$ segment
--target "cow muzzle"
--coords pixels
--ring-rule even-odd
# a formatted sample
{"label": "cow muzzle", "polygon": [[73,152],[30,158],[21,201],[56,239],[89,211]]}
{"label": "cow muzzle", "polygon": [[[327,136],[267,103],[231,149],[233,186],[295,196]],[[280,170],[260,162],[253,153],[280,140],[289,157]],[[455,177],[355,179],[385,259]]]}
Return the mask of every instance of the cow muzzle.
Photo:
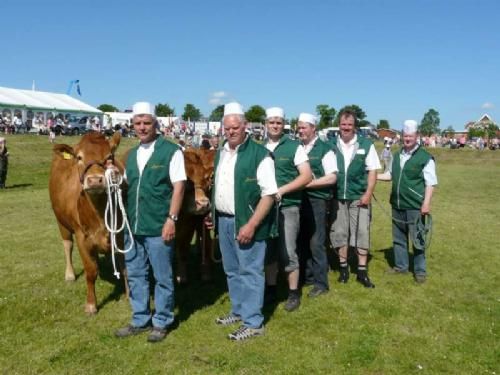
{"label": "cow muzzle", "polygon": [[105,191],[106,187],[106,182],[104,174],[98,173],[100,174],[87,174],[84,179],[83,186],[83,188],[86,192],[91,193],[101,193]]}

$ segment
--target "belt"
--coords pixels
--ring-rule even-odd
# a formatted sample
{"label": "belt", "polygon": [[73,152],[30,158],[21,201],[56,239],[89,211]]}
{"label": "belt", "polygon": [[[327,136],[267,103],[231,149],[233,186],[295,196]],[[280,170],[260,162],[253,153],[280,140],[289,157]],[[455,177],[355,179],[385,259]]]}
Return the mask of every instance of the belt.
{"label": "belt", "polygon": [[229,214],[219,211],[217,211],[217,214],[219,217],[234,218],[235,215]]}

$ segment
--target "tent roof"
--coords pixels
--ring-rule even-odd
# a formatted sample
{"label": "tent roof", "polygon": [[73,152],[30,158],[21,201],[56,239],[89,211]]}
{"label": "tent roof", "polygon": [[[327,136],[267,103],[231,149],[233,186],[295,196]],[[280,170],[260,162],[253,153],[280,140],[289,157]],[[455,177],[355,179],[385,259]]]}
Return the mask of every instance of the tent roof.
{"label": "tent roof", "polygon": [[4,105],[20,107],[25,107],[39,109],[43,109],[59,111],[77,111],[91,113],[102,113],[101,111],[85,103],[66,94],[62,94],[38,91],[24,90],[2,87],[0,87],[0,105]]}

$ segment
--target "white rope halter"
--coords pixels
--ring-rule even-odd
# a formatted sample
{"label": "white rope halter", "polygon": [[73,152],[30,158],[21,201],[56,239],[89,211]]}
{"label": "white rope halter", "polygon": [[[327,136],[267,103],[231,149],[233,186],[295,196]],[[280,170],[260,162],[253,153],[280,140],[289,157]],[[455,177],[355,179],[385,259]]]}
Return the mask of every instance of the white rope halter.
{"label": "white rope halter", "polygon": [[[134,245],[134,240],[125,209],[122,198],[122,192],[120,186],[123,180],[122,174],[117,173],[112,169],[108,168],[105,172],[105,176],[107,188],[107,201],[104,218],[105,220],[105,225],[110,234],[112,257],[112,261],[115,277],[119,279],[120,275],[116,268],[115,251],[124,254],[130,251]],[[130,243],[128,248],[123,250],[118,247],[116,239],[117,234],[124,230],[126,224],[129,235]],[[122,216],[121,226],[118,229],[118,210],[119,208]]]}

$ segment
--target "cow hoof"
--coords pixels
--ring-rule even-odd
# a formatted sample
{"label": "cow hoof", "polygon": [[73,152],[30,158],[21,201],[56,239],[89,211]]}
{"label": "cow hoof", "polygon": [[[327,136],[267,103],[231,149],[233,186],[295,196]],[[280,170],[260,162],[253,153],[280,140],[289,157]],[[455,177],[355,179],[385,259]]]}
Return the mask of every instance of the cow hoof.
{"label": "cow hoof", "polygon": [[85,313],[88,315],[93,315],[97,313],[97,309],[95,305],[91,304],[86,304],[85,309]]}
{"label": "cow hoof", "polygon": [[66,274],[65,277],[65,281],[68,282],[72,282],[76,280],[76,278],[74,274]]}
{"label": "cow hoof", "polygon": [[176,279],[178,284],[183,285],[187,284],[188,282],[187,277],[185,277],[177,276]]}

